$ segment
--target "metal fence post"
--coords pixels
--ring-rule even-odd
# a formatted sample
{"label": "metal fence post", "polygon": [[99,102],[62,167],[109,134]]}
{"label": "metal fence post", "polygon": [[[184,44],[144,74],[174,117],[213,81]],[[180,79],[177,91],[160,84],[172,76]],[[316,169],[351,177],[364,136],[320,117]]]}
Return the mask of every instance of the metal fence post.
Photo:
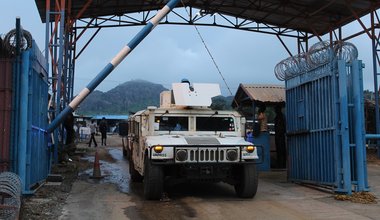
{"label": "metal fence post", "polygon": [[357,191],[363,191],[366,187],[365,183],[366,163],[366,158],[364,132],[364,126],[363,97],[362,92],[363,94],[362,85],[361,87],[362,81],[362,73],[360,70],[362,65],[362,61],[355,60],[352,64],[353,99],[354,105],[353,123],[355,131],[355,157],[356,161],[357,183]]}
{"label": "metal fence post", "polygon": [[342,153],[342,162],[343,168],[342,166],[343,178],[343,191],[349,193],[347,194],[352,194],[351,184],[350,155],[349,133],[348,116],[348,107],[347,86],[346,63],[344,60],[338,60],[339,87],[340,107],[339,111],[340,113],[340,119],[339,117],[340,126],[341,144],[340,149]]}

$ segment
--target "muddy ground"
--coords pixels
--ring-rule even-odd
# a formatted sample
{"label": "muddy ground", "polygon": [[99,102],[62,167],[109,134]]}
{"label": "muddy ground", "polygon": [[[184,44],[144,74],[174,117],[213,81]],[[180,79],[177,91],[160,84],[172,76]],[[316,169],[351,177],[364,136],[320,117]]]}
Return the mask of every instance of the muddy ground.
{"label": "muddy ground", "polygon": [[[52,167],[52,174],[58,174],[62,176],[63,180],[62,182],[48,182],[41,185],[34,195],[28,196],[24,196],[22,199],[22,205],[20,211],[20,219],[36,219],[40,220],[57,219],[62,213],[62,208],[72,188],[73,182],[78,179],[78,174],[79,174],[87,170],[91,170],[94,166],[93,159],[89,161],[88,157],[94,157],[96,151],[98,152],[99,160],[102,160],[110,162],[114,162],[114,160],[107,150],[105,146],[100,146],[100,137],[97,135],[98,148],[93,147],[89,148],[87,144],[88,140],[84,140],[81,142],[77,143],[77,154],[70,156],[71,161],[66,161]],[[117,135],[108,135],[108,146],[117,147],[115,148],[121,147],[121,138]]]}
{"label": "muddy ground", "polygon": [[26,196],[22,199],[22,203],[20,215],[20,219],[39,219],[43,220],[48,219],[57,219],[61,214],[62,207],[66,200],[71,190],[73,182],[77,179],[77,175],[79,171],[87,169],[90,167],[90,163],[86,161],[81,161],[79,157],[73,157],[73,162],[65,164],[61,164],[57,165],[52,168],[52,173],[62,175],[63,181],[58,185],[54,185],[54,183],[47,183],[43,185],[37,191],[34,195],[30,196]]}
{"label": "muddy ground", "polygon": [[[121,149],[121,138],[117,135],[108,136],[108,147],[102,146],[101,147],[98,141],[98,148],[88,148],[86,141],[77,144],[79,153],[71,157],[72,161],[64,164],[60,164],[53,167],[52,172],[54,174],[62,174],[63,180],[59,185],[55,185],[49,182],[41,186],[34,195],[25,197],[23,199],[20,216],[20,219],[36,219],[40,220],[51,219],[57,219],[62,215],[63,207],[70,193],[74,181],[78,179],[88,178],[91,173],[93,166],[93,157],[96,150],[99,156],[99,160],[114,163],[116,159],[111,155],[115,148]],[[368,163],[380,165],[380,160],[377,158],[376,151],[372,149],[368,151],[368,158],[367,156]],[[139,216],[143,216],[141,213],[146,213],[145,211],[141,211]],[[130,210],[129,213],[133,213],[137,211]],[[152,217],[146,219],[155,219]]]}

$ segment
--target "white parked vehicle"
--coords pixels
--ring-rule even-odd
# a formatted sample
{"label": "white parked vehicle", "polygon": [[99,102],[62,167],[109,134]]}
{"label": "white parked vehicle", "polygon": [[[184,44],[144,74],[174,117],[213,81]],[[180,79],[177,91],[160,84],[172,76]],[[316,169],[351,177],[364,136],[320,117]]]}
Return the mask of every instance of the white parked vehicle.
{"label": "white parked vehicle", "polygon": [[[172,90],[161,93],[161,108],[150,107],[135,114],[128,119],[128,142],[123,148],[123,154],[129,158],[130,173],[132,181],[143,181],[144,189],[144,195],[146,199],[160,199],[164,188],[164,180],[172,178],[185,180],[222,181],[235,185],[236,194],[240,197],[251,198],[256,194],[258,183],[258,175],[255,164],[258,160],[257,148],[245,140],[245,120],[237,111],[215,111],[203,105],[211,106],[211,97],[218,93],[213,92],[209,84],[195,84],[191,87],[189,83],[175,83]],[[209,95],[208,101],[203,97]]]}

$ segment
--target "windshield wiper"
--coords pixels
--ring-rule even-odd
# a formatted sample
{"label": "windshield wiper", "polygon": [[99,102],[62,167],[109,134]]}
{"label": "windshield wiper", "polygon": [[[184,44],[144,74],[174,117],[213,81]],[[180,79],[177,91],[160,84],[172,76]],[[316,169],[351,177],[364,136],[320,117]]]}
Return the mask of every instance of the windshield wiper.
{"label": "windshield wiper", "polygon": [[215,111],[215,113],[208,117],[210,118],[216,115],[218,115],[218,111]]}
{"label": "windshield wiper", "polygon": [[159,117],[163,117],[162,116],[169,113],[169,111],[167,109],[164,113],[159,116]]}

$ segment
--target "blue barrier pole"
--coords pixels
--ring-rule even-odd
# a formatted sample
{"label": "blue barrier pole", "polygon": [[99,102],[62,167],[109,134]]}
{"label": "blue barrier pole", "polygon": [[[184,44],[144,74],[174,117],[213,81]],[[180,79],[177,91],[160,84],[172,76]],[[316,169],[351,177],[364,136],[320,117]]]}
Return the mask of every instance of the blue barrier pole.
{"label": "blue barrier pole", "polygon": [[110,61],[87,86],[87,87],[82,90],[69,104],[52,122],[48,127],[47,130],[50,134],[65,118],[68,114],[72,113],[83,100],[104,80],[117,66],[154,28],[162,19],[165,16],[177,5],[180,0],[170,0],[147,24],[147,25],[143,27],[131,41]]}
{"label": "blue barrier pole", "polygon": [[368,139],[380,139],[380,134],[365,134],[365,138]]}

